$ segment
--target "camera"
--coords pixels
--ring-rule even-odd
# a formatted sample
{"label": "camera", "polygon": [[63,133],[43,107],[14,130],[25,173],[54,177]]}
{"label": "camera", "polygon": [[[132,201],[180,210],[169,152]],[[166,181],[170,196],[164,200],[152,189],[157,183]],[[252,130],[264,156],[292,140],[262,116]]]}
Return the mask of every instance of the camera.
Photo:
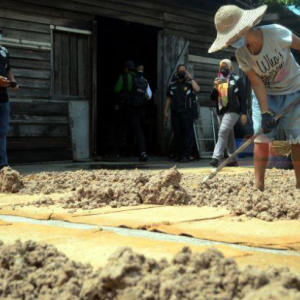
{"label": "camera", "polygon": [[219,83],[222,84],[223,83],[227,83],[227,79],[225,78],[221,78],[223,79],[219,79]]}
{"label": "camera", "polygon": [[17,82],[13,81],[10,82],[10,87],[13,88],[15,88],[17,86]]}

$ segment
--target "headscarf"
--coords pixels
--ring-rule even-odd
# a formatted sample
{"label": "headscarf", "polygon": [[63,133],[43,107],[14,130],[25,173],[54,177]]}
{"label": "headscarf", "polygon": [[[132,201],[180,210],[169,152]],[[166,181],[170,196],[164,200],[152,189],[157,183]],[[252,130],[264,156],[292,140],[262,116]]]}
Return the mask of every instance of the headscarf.
{"label": "headscarf", "polygon": [[[232,63],[229,59],[223,59],[220,63],[219,67],[218,78],[221,79],[227,79],[227,82],[219,84],[218,89],[218,106],[220,111],[228,106],[228,89],[230,77],[230,73],[231,74],[233,70]],[[223,63],[226,63],[229,69],[229,73],[227,77],[223,77],[225,76],[221,73],[221,67]]]}
{"label": "headscarf", "polygon": [[232,74],[233,69],[231,60],[227,59],[223,59],[220,63],[219,65],[219,69],[218,76],[220,79],[225,78],[223,75],[222,73],[221,75],[221,67],[223,63],[226,63],[228,67],[230,72],[228,76],[229,78],[230,74],[231,72]]}

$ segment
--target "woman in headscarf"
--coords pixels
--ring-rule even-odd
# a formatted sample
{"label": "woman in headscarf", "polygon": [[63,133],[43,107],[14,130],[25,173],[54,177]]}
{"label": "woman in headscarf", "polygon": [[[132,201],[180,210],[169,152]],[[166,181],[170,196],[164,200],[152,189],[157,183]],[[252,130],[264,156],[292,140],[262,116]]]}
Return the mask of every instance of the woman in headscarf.
{"label": "woman in headscarf", "polygon": [[[211,94],[211,99],[216,102],[217,115],[218,115],[219,128],[218,141],[214,150],[213,156],[210,164],[214,167],[218,167],[220,160],[223,156],[226,147],[228,155],[232,155],[236,151],[234,132],[234,126],[241,116],[241,122],[244,126],[247,122],[247,112],[246,95],[243,81],[240,77],[233,73],[232,63],[229,59],[225,59],[220,62],[218,76],[215,80],[214,84],[214,88]],[[235,160],[228,164],[228,166],[238,166],[238,162]]]}
{"label": "woman in headscarf", "polygon": [[[269,154],[269,145],[274,139],[276,132],[277,123],[275,122],[274,115],[279,113],[296,99],[300,98],[300,68],[291,52],[291,49],[300,50],[300,39],[288,29],[282,26],[277,24],[255,27],[261,20],[267,9],[266,5],[250,10],[245,10],[233,5],[227,5],[220,8],[215,16],[215,23],[217,31],[217,38],[209,50],[210,53],[231,46],[236,48],[236,55],[240,68],[245,72],[251,83],[254,92],[252,109],[253,115],[254,130],[256,134],[262,128],[265,133],[255,140],[254,155],[255,179],[257,189],[264,190],[265,172],[267,166]],[[300,104],[299,102],[279,120],[287,137],[287,141],[291,144],[292,156],[296,179],[296,188],[300,189]]]}

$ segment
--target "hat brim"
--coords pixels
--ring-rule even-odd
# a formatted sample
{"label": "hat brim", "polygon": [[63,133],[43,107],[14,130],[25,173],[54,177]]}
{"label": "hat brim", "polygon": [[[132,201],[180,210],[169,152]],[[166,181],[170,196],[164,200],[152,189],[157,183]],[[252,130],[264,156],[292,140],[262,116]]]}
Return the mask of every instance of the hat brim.
{"label": "hat brim", "polygon": [[243,15],[238,22],[231,31],[224,34],[218,33],[216,39],[210,48],[209,47],[208,53],[212,53],[220,50],[226,47],[227,47],[239,37],[242,33],[256,25],[260,22],[267,9],[267,5],[264,5],[252,10],[248,10],[244,11]]}

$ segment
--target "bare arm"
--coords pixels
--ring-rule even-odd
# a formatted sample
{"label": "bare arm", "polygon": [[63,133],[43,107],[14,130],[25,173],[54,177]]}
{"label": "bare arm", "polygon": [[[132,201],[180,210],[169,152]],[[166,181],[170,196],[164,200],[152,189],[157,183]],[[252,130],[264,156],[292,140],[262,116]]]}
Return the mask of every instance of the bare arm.
{"label": "bare arm", "polygon": [[171,104],[171,97],[167,97],[166,106],[165,104],[165,109],[164,113],[166,121],[169,117],[169,113],[168,115],[169,108]]}
{"label": "bare arm", "polygon": [[292,41],[291,48],[296,50],[300,51],[300,38],[294,34],[292,36]]}
{"label": "bare arm", "polygon": [[0,76],[0,87],[8,87],[10,85],[9,81],[6,77]]}
{"label": "bare arm", "polygon": [[[7,71],[8,78],[10,82],[16,82],[13,72],[11,70],[11,69]],[[17,84],[14,88],[13,86],[12,89],[16,90],[20,88],[19,87]]]}
{"label": "bare arm", "polygon": [[197,92],[195,93],[200,92],[200,87],[197,82],[193,79],[192,78],[191,82],[194,92]]}
{"label": "bare arm", "polygon": [[11,70],[9,70],[7,71],[8,79],[11,81],[16,81],[14,76]]}
{"label": "bare arm", "polygon": [[246,73],[246,74],[251,83],[252,87],[259,102],[261,112],[265,112],[269,110],[268,106],[267,97],[267,91],[265,86],[262,80],[254,71],[255,70],[251,70],[247,72]]}
{"label": "bare arm", "polygon": [[200,91],[200,87],[197,82],[193,79],[192,75],[187,71],[186,73],[186,77],[191,80],[192,88],[193,86],[193,91],[196,93]]}

